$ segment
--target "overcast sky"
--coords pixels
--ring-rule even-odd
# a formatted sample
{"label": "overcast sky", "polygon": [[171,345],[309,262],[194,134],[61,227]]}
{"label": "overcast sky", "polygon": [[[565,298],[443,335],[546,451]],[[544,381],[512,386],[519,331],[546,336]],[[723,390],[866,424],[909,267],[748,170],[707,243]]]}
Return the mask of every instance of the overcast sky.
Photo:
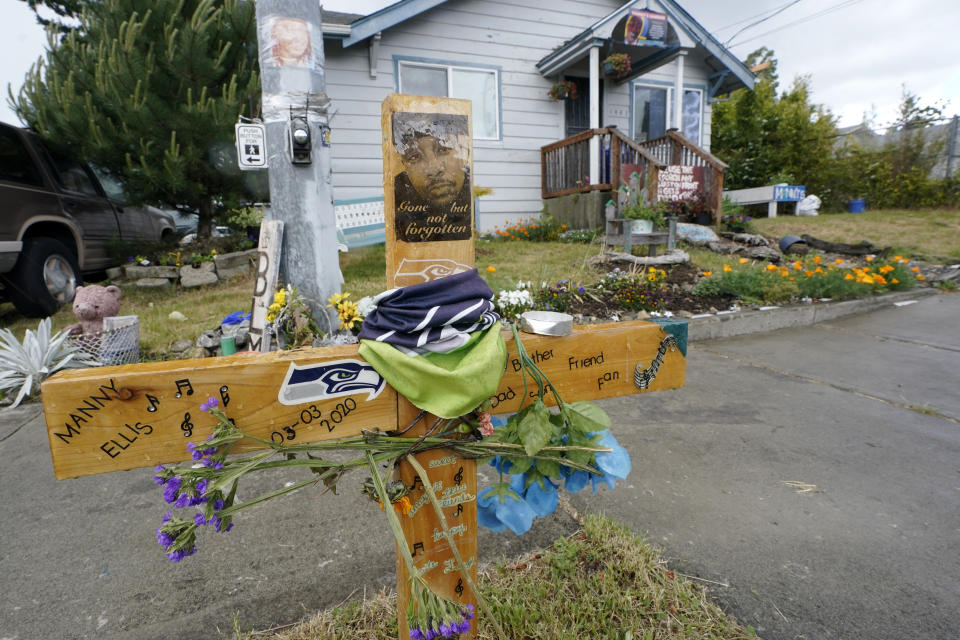
{"label": "overcast sky", "polygon": [[[838,118],[841,126],[859,123],[865,112],[876,111],[876,124],[882,127],[894,119],[903,84],[927,103],[946,102],[945,115],[960,113],[960,3],[956,0],[914,0],[896,5],[886,0],[740,0],[721,2],[714,0],[680,0],[681,5],[723,43],[733,38],[730,48],[741,59],[761,45],[775,50],[782,90],[799,74],[811,75],[814,102],[827,106]],[[18,122],[6,101],[8,84],[17,92],[30,65],[42,54],[47,40],[25,3],[19,0],[3,0],[0,15],[0,84],[3,94],[0,104],[0,122]],[[323,5],[330,10],[357,13],[370,13],[391,3],[380,0],[327,0]],[[736,36],[737,31],[781,8],[782,12]]]}

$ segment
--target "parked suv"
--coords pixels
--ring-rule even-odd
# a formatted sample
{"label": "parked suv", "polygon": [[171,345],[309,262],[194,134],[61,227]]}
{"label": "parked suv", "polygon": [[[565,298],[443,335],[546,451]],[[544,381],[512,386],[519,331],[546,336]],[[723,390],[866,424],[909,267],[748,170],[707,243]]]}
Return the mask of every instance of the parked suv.
{"label": "parked suv", "polygon": [[63,304],[71,302],[82,273],[101,270],[114,265],[107,248],[110,242],[151,243],[158,242],[175,233],[176,227],[172,218],[158,209],[126,206],[108,195],[97,176],[88,165],[48,149],[36,134],[28,130],[0,123],[0,281],[3,285],[3,293],[23,315],[40,317],[52,314]]}

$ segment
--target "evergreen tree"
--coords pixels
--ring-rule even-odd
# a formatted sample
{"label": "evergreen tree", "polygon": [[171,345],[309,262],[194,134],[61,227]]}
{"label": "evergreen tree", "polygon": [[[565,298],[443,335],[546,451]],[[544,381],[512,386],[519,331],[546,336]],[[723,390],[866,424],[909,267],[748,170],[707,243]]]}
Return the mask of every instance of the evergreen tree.
{"label": "evergreen tree", "polygon": [[236,164],[233,127],[239,116],[257,114],[260,92],[254,3],[248,0],[82,0],[78,27],[58,39],[56,27],[48,29],[48,53],[32,67],[17,98],[13,100],[18,115],[52,145],[67,149],[122,177],[133,201],[186,206],[200,212],[199,234],[208,234],[215,214],[233,207],[252,194]]}

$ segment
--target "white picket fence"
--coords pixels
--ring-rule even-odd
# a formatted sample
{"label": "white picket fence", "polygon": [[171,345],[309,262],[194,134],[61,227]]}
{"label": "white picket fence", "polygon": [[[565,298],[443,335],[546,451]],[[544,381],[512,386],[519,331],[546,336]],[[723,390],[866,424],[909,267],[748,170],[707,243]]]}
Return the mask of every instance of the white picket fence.
{"label": "white picket fence", "polygon": [[385,242],[385,230],[384,201],[382,197],[338,201],[334,202],[338,238],[341,252],[352,248],[383,243]]}

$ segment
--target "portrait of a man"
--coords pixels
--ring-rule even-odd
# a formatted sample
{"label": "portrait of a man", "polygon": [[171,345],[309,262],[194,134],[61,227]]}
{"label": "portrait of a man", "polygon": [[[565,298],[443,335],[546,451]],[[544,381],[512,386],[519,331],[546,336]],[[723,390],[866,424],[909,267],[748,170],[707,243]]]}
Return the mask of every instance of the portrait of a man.
{"label": "portrait of a man", "polygon": [[271,51],[271,60],[275,66],[310,66],[313,60],[312,51],[312,41],[309,24],[305,20],[290,18],[277,17],[270,19],[268,26],[270,35]]}
{"label": "portrait of a man", "polygon": [[407,242],[419,242],[468,239],[472,237],[472,202],[469,169],[469,129],[467,117],[462,115],[397,112],[393,114],[392,132],[394,146],[401,159],[403,171],[396,176],[394,184],[395,208],[394,228],[398,239]]}

